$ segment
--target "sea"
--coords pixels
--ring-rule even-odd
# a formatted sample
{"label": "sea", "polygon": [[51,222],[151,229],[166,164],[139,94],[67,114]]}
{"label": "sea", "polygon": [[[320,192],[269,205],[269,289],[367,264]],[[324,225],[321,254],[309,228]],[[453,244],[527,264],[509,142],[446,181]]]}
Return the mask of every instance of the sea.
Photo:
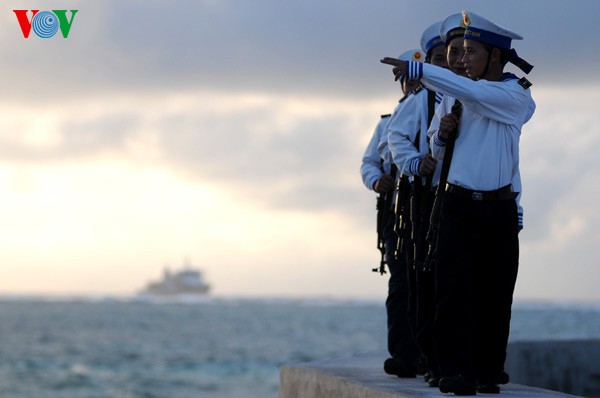
{"label": "sea", "polygon": [[[0,397],[5,398],[189,398],[277,398],[279,394],[279,370],[281,365],[386,351],[386,319],[384,302],[377,300],[274,298],[235,298],[221,297],[160,299],[144,297],[117,298],[111,297],[78,298],[0,297]],[[516,302],[513,309],[510,341],[560,339],[600,339],[600,303]]]}

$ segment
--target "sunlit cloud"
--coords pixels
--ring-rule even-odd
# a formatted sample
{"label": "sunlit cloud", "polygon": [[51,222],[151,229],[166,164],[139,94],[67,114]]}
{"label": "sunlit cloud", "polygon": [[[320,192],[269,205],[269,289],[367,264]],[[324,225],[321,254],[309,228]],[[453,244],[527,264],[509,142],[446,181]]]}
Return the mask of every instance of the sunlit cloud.
{"label": "sunlit cloud", "polygon": [[[364,2],[249,4],[208,1],[144,2],[144,12],[138,12],[139,4],[113,1],[78,3],[79,12],[69,40],[22,39],[11,8],[25,7],[22,1],[10,0],[0,13],[3,89],[0,93],[0,249],[3,264],[10,264],[10,272],[3,275],[0,291],[130,293],[168,264],[176,266],[185,256],[204,267],[218,294],[385,295],[387,279],[369,272],[380,260],[375,245],[375,194],[363,186],[359,174],[360,160],[380,114],[391,112],[399,96],[399,86],[378,59],[417,46],[420,33],[431,21],[457,11],[457,4],[440,1],[411,4],[411,18],[399,19],[408,5],[389,0],[377,6]],[[586,272],[593,272],[600,228],[597,148],[600,137],[594,118],[600,92],[595,71],[585,66],[597,57],[586,38],[597,36],[595,19],[600,7],[597,1],[557,2],[544,20],[530,20],[542,2],[485,3],[468,0],[460,7],[496,17],[526,37],[514,45],[522,56],[536,66],[530,76],[538,111],[524,129],[521,140],[521,170],[524,188],[525,230],[521,232],[521,271],[516,297],[571,297],[600,299]],[[551,35],[566,20],[580,20],[566,35]],[[73,2],[60,0],[52,6],[71,7]],[[568,57],[555,55],[568,47]],[[39,2],[26,7],[48,7]]]}
{"label": "sunlit cloud", "polygon": [[[375,195],[362,186],[358,171],[362,154],[380,114],[391,111],[395,101],[391,98],[374,101],[337,101],[243,93],[235,97],[225,93],[188,91],[153,97],[125,94],[57,104],[5,108],[11,116],[2,126],[2,188],[4,229],[0,229],[3,254],[24,268],[43,274],[43,281],[25,283],[31,291],[60,292],[65,283],[45,284],[56,273],[47,268],[48,263],[57,264],[75,280],[93,280],[97,282],[83,287],[101,292],[131,293],[139,280],[158,273],[165,264],[176,264],[186,255],[206,265],[208,275],[219,282],[218,293],[318,294],[324,287],[320,282],[344,272],[349,278],[331,294],[351,295],[353,290],[376,296],[386,284],[369,272],[379,260],[375,244]],[[598,238],[598,215],[595,204],[600,189],[591,182],[599,167],[592,153],[584,149],[595,145],[599,135],[583,126],[592,125],[594,94],[575,106],[553,89],[541,88],[537,96],[538,112],[523,132],[521,152],[526,228],[521,234],[522,270],[517,295],[538,297],[561,289],[562,273],[551,264],[573,249],[585,258],[588,239]],[[559,123],[558,109],[575,109],[572,123]],[[544,286],[537,286],[535,270],[544,274]],[[574,131],[580,132],[568,143],[553,138],[572,136]],[[105,273],[95,271],[109,263],[115,268]],[[259,273],[263,286],[250,282]],[[115,281],[115,270],[125,275]]]}

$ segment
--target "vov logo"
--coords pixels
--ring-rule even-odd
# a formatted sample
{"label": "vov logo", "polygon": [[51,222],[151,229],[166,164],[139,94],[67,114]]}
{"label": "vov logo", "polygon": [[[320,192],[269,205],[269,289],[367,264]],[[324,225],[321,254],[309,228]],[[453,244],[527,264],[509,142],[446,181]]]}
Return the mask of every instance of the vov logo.
{"label": "vov logo", "polygon": [[[54,10],[50,11],[28,10],[12,10],[16,15],[18,21],[23,34],[24,38],[28,38],[32,30],[39,38],[51,38],[56,34],[59,28],[64,38],[68,38],[74,18],[78,10],[70,10],[71,13],[70,18],[67,18],[67,10]],[[27,15],[31,11],[31,18]]]}

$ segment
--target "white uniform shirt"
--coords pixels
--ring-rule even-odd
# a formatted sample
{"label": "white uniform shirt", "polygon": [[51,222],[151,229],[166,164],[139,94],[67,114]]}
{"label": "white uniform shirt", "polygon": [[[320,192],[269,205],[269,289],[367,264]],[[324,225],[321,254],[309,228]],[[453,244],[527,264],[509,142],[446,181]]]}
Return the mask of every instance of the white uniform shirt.
{"label": "white uniform shirt", "polygon": [[[459,126],[459,134],[456,141],[452,162],[447,182],[470,189],[487,191],[498,189],[514,182],[519,171],[519,141],[521,129],[530,114],[531,91],[522,87],[514,76],[508,74],[503,81],[476,81],[456,75],[448,70],[427,64],[413,65],[417,63],[409,62],[409,79],[421,78],[424,85],[431,89],[459,99],[463,105],[462,115]],[[445,144],[436,131],[432,136],[431,145],[434,158],[439,160],[443,159]]]}
{"label": "white uniform shirt", "polygon": [[[370,141],[366,149],[362,159],[361,170],[361,174],[363,182],[367,188],[372,190],[376,181],[382,177],[384,173],[390,173],[390,166],[389,162],[382,162],[385,157],[385,153],[380,153],[378,149],[382,140],[386,137],[386,132],[388,123],[392,115],[383,115],[377,125]],[[387,151],[387,145],[381,148],[382,152]]]}
{"label": "white uniform shirt", "polygon": [[388,144],[388,124],[404,106],[408,97],[403,97],[398,104],[391,116],[382,117],[376,127],[372,137],[364,153],[361,166],[361,174],[364,185],[369,189],[373,190],[375,182],[384,174],[389,174],[391,170],[392,158]]}
{"label": "white uniform shirt", "polygon": [[[426,89],[421,89],[414,92],[410,97],[405,100],[405,104],[400,111],[393,117],[388,126],[388,143],[393,161],[404,175],[411,176],[418,175],[418,171],[420,166],[422,157],[429,152],[429,147],[427,134],[428,124],[428,93]],[[438,166],[434,174],[433,181],[434,187],[439,179],[439,174],[441,165],[438,161]],[[435,105],[439,104],[442,96],[436,93],[436,98]],[[416,146],[417,135],[419,132],[419,150]]]}
{"label": "white uniform shirt", "polygon": [[[430,138],[438,131],[441,118],[445,115],[452,112],[451,111],[456,99],[446,94],[437,108],[428,131],[428,135]],[[523,228],[523,208],[520,203],[520,201],[522,194],[522,188],[520,170],[517,169],[517,173],[513,177],[512,184],[514,192],[520,192],[516,199],[518,209],[519,225]],[[528,113],[525,120],[525,124],[530,119],[535,111],[536,105],[532,98],[528,108]]]}

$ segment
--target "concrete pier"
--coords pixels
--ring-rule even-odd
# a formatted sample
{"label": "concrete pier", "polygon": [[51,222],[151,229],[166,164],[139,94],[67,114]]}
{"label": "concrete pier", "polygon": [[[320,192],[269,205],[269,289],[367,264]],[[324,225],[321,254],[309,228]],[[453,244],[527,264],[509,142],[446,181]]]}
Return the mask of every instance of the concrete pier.
{"label": "concrete pier", "polygon": [[[282,366],[280,373],[280,398],[377,398],[450,397],[455,395],[441,393],[439,389],[429,387],[424,381],[422,377],[411,379],[402,379],[385,374],[382,364],[388,354],[382,352],[367,354],[361,356],[287,365]],[[510,383],[501,387],[501,395],[497,397],[550,398],[562,398],[575,396],[523,385]],[[489,394],[479,394],[485,396]]]}

